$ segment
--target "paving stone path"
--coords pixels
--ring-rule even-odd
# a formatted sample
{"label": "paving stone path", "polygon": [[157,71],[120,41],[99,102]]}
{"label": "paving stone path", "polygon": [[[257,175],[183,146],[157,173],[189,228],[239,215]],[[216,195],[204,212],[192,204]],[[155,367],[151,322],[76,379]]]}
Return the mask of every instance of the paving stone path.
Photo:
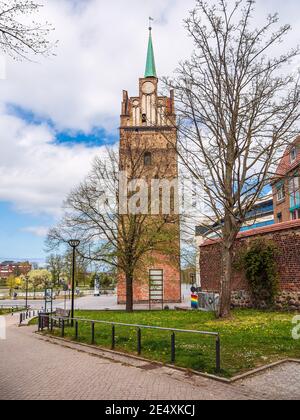
{"label": "paving stone path", "polygon": [[89,399],[100,400],[216,400],[220,399],[235,400],[255,399],[259,398],[268,399],[283,398],[300,399],[300,364],[284,365],[262,375],[231,385],[224,384],[216,381],[195,376],[190,376],[185,373],[165,367],[150,368],[146,362],[136,361],[126,357],[120,358],[109,357],[83,352],[81,346],[71,345],[72,348],[47,342],[47,341],[34,333],[35,327],[24,327],[18,328],[16,324],[18,319],[17,315],[13,317],[6,317],[7,323],[7,340],[0,340],[0,400],[17,400],[40,399],[44,400],[67,399],[85,400]]}

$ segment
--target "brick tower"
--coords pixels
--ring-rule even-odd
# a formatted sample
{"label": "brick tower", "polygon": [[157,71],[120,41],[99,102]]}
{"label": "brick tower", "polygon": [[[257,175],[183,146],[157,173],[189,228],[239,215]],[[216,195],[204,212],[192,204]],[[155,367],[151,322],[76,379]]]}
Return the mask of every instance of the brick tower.
{"label": "brick tower", "polygon": [[[177,201],[172,198],[178,195],[178,186],[176,182],[178,178],[178,165],[175,147],[177,140],[176,117],[174,109],[174,91],[170,91],[170,97],[158,96],[158,80],[156,70],[152,36],[152,30],[150,26],[148,49],[145,76],[139,80],[139,94],[135,97],[129,97],[128,92],[123,90],[123,96],[120,133],[120,167],[124,169],[129,166],[128,141],[132,150],[137,152],[135,156],[142,156],[142,169],[139,178],[145,179],[149,186],[155,179],[158,183],[167,181],[173,185],[169,203],[174,215],[178,214]],[[181,301],[180,250],[180,224],[179,217],[175,217],[167,227],[169,233],[171,232],[170,248],[174,249],[173,255],[155,252],[151,256],[151,261],[142,267],[142,273],[136,274],[133,286],[134,303],[155,302],[176,303]],[[126,287],[124,278],[121,274],[118,285],[118,303],[126,303]],[[159,217],[165,214],[159,204]],[[152,214],[146,217],[153,217]]]}

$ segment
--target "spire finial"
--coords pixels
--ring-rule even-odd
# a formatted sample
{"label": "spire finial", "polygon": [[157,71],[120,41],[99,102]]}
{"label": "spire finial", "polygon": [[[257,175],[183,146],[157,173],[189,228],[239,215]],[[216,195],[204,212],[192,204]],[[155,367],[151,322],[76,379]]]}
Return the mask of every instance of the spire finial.
{"label": "spire finial", "polygon": [[151,17],[149,17],[149,31],[152,31],[152,22],[155,20]]}
{"label": "spire finial", "polygon": [[145,78],[150,77],[157,77],[155,61],[153,45],[152,36],[152,21],[154,21],[153,17],[149,17],[149,40],[148,44],[147,61],[146,65]]}

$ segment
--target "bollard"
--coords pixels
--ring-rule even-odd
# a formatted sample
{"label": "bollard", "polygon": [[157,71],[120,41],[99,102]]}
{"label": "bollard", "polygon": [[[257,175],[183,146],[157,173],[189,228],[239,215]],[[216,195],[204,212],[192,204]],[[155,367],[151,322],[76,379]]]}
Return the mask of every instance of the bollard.
{"label": "bollard", "polygon": [[221,345],[220,338],[219,335],[216,341],[216,373],[220,373],[221,371]]}
{"label": "bollard", "polygon": [[75,339],[78,340],[78,337],[79,333],[78,335],[79,327],[78,321],[75,321]]}
{"label": "bollard", "polygon": [[176,347],[176,342],[175,333],[172,333],[171,338],[171,362],[172,364],[175,363],[176,357],[176,350],[175,345]]}
{"label": "bollard", "polygon": [[61,337],[64,338],[65,334],[65,321],[63,318],[61,321]]}
{"label": "bollard", "polygon": [[91,344],[94,345],[95,343],[95,324],[93,321],[91,325],[92,327],[92,333]]}
{"label": "bollard", "polygon": [[115,348],[115,327],[116,326],[112,325],[112,344],[111,349],[114,350]]}
{"label": "bollard", "polygon": [[138,355],[141,355],[142,349],[142,335],[141,330],[142,329],[138,328],[137,333],[137,349]]}

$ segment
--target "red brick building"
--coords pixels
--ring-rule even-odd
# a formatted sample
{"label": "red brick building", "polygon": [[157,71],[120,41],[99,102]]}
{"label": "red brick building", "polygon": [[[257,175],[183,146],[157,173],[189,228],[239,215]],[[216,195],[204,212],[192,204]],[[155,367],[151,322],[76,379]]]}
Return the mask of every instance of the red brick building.
{"label": "red brick building", "polygon": [[0,279],[6,279],[11,275],[19,276],[20,275],[25,275],[29,273],[32,269],[32,265],[28,262],[21,262],[5,261],[0,264]]}
{"label": "red brick building", "polygon": [[[253,239],[263,237],[276,243],[280,252],[277,258],[280,280],[280,293],[275,304],[280,309],[288,307],[294,310],[300,310],[300,135],[286,150],[278,166],[272,186],[273,194],[274,218],[275,224],[242,232],[238,236],[233,253],[238,254],[240,248],[246,246]],[[200,246],[200,264],[201,286],[204,291],[218,293],[220,289],[221,275],[221,242],[217,240],[204,240]],[[246,279],[241,272],[234,271],[232,282],[232,304],[241,307],[251,307],[251,297]]]}
{"label": "red brick building", "polygon": [[[169,97],[158,95],[158,80],[156,71],[151,32],[150,28],[147,62],[145,76],[139,80],[139,88],[138,95],[134,97],[129,97],[128,92],[124,90],[123,95],[120,134],[120,167],[124,170],[135,166],[142,167],[138,178],[143,179],[150,187],[153,179],[158,180],[167,180],[171,182],[178,179],[178,166],[175,146],[177,141],[176,118],[174,110],[174,94],[171,90]],[[152,301],[181,302],[180,251],[180,229],[178,216],[177,221],[167,226],[172,235],[172,242],[170,246],[176,255],[171,256],[156,252],[148,257],[151,263],[146,263],[139,273],[135,273],[133,288],[134,302],[139,303]],[[121,273],[118,284],[118,303],[126,303],[126,283],[123,275]],[[128,152],[128,143],[130,141],[131,156]],[[156,217],[160,217],[160,210]],[[139,163],[132,163],[133,160]]]}
{"label": "red brick building", "polygon": [[300,135],[286,150],[277,169],[276,178],[272,184],[273,191],[274,213],[275,223],[287,222],[287,221],[300,219],[300,171],[299,173],[300,165]]}

